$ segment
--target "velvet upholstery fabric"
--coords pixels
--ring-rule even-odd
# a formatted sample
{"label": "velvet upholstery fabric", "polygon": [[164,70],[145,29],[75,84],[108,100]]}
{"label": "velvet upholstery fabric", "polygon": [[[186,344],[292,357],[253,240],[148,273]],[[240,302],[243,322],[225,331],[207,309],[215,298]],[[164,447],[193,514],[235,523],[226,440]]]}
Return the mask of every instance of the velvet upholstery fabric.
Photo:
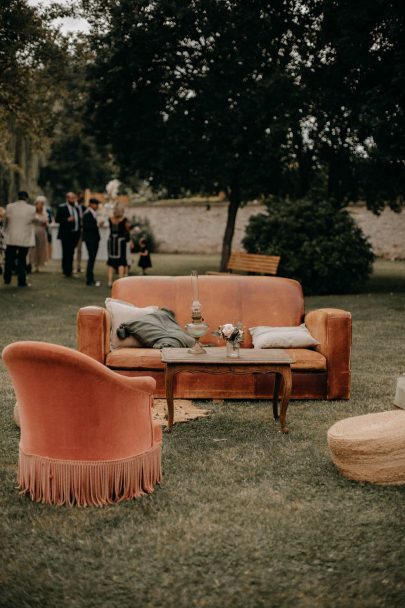
{"label": "velvet upholstery fabric", "polygon": [[[311,334],[320,344],[312,349],[288,349],[297,352],[296,361],[292,366],[293,374],[292,398],[309,399],[348,399],[350,395],[351,367],[351,316],[349,312],[333,309],[323,309],[305,314],[304,301],[301,285],[294,280],[277,277],[243,276],[239,275],[199,276],[199,289],[204,319],[209,325],[209,331],[202,339],[203,343],[213,343],[212,332],[223,323],[241,321],[246,328],[262,325],[278,327],[299,325],[304,322]],[[84,307],[78,312],[77,325],[77,348],[123,374],[133,376],[148,374],[156,379],[158,396],[165,396],[163,367],[160,363],[160,355],[151,349],[122,349],[121,353],[111,353],[108,345],[109,317],[104,309],[95,307]],[[121,278],[113,284],[112,296],[138,306],[146,306],[151,303],[172,309],[182,327],[191,320],[192,289],[190,277],[165,277],[151,276]],[[236,399],[269,398],[272,394],[274,381],[270,375],[257,374],[253,377],[224,374],[218,375],[180,373],[175,380],[175,395],[179,398],[223,398]],[[245,331],[244,347],[252,347],[250,332]]]}
{"label": "velvet upholstery fabric", "polygon": [[33,499],[58,504],[100,505],[138,496],[152,491],[161,478],[160,465],[161,435],[160,426],[152,421],[152,407],[156,381],[149,377],[130,378],[115,373],[89,356],[61,346],[37,342],[17,342],[6,347],[3,352],[3,358],[12,379],[18,403],[21,429],[19,467],[19,484],[22,491],[29,492]]}

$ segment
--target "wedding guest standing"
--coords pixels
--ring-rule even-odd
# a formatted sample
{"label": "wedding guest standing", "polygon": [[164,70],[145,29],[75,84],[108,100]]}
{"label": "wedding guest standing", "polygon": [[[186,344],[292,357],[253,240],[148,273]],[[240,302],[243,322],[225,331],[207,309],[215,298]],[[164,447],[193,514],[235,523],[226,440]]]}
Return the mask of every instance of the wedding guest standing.
{"label": "wedding guest standing", "polygon": [[43,196],[38,196],[35,201],[35,214],[34,221],[35,243],[35,247],[30,250],[29,259],[30,263],[36,272],[39,272],[39,268],[45,264],[48,260],[48,241],[47,234],[48,216],[45,210],[46,198]]}
{"label": "wedding guest standing", "polygon": [[110,234],[108,241],[108,258],[107,262],[108,270],[108,286],[112,287],[114,269],[117,272],[120,278],[125,276],[126,268],[128,267],[127,254],[127,244],[130,238],[130,223],[124,216],[124,212],[121,206],[118,205],[114,208],[113,217],[109,219]]}
{"label": "wedding guest standing", "polygon": [[77,194],[75,203],[80,217],[81,223],[81,227],[80,234],[78,242],[76,246],[76,272],[81,273],[82,250],[83,236],[83,216],[87,208],[85,204],[85,198],[83,192],[79,191]]}
{"label": "wedding guest standing", "polygon": [[48,259],[49,261],[52,257],[52,235],[51,231],[50,226],[53,222],[53,214],[52,210],[49,206],[45,206],[45,211],[47,215],[48,220],[48,224],[46,228],[48,245]]}
{"label": "wedding guest standing", "polygon": [[5,213],[6,213],[4,208],[0,206],[0,277],[3,273],[4,257],[5,250],[5,246],[4,225]]}
{"label": "wedding guest standing", "polygon": [[146,276],[146,270],[152,266],[150,254],[147,244],[146,239],[143,235],[140,239],[138,244],[140,257],[139,258],[138,265],[141,269],[141,273]]}
{"label": "wedding guest standing", "polygon": [[10,284],[13,271],[17,259],[17,265],[18,287],[27,287],[26,274],[26,260],[29,247],[35,246],[34,225],[35,207],[28,203],[29,198],[28,193],[21,190],[18,194],[18,200],[7,205],[6,209],[5,224],[5,238],[6,248],[5,259],[4,284]]}
{"label": "wedding guest standing", "polygon": [[99,245],[100,237],[99,227],[97,217],[97,211],[99,203],[98,199],[94,198],[90,198],[89,205],[83,215],[83,240],[85,243],[88,253],[88,258],[86,274],[86,285],[100,287],[100,282],[94,280],[94,265]]}
{"label": "wedding guest standing", "polygon": [[62,271],[65,277],[72,278],[74,252],[80,237],[81,224],[79,211],[76,205],[76,194],[69,191],[66,195],[66,202],[58,206],[56,217],[56,222],[59,224],[58,237],[61,241],[62,249]]}

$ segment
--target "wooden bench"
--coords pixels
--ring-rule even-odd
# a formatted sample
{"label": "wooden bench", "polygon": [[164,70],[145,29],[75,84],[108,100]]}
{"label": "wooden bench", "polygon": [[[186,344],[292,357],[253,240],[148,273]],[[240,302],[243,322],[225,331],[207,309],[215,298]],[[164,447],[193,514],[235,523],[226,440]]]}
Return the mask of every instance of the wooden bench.
{"label": "wooden bench", "polygon": [[229,259],[226,273],[210,271],[205,272],[210,275],[225,274],[235,271],[251,272],[272,275],[276,275],[280,259],[280,256],[273,256],[258,254],[254,254],[242,252],[233,252]]}

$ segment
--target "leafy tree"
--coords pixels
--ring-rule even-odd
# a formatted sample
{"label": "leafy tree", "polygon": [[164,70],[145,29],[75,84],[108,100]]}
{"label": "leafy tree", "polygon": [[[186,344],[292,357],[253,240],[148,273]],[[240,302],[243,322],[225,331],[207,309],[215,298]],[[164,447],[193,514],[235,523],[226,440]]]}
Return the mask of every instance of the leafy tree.
{"label": "leafy tree", "polygon": [[78,191],[90,186],[94,190],[104,190],[105,185],[114,175],[116,171],[111,154],[107,148],[101,146],[97,146],[92,135],[88,132],[84,115],[88,93],[88,83],[86,79],[86,65],[92,58],[85,39],[81,40],[77,37],[73,39],[65,67],[64,82],[66,92],[58,112],[58,120],[52,140],[48,157],[41,171],[39,178],[40,185],[56,199],[61,199],[68,190]]}
{"label": "leafy tree", "polygon": [[[400,0],[376,0],[372,5],[366,0],[310,0],[304,3],[286,2],[195,0],[182,7],[171,0],[106,2],[89,1],[96,31],[92,42],[98,58],[91,72],[95,85],[92,89],[90,111],[100,142],[110,142],[125,176],[137,171],[156,186],[165,185],[174,196],[184,189],[210,193],[225,189],[229,199],[228,219],[224,237],[221,265],[224,269],[230,250],[237,209],[246,200],[262,193],[328,199],[339,209],[351,200],[366,199],[369,207],[377,212],[387,203],[399,210],[403,200],[405,182],[404,139],[404,8]],[[102,131],[106,123],[113,125],[108,133]]]}
{"label": "leafy tree", "polygon": [[0,5],[0,184],[2,196],[7,199],[9,195],[9,182],[13,175],[19,176],[23,170],[22,163],[30,163],[26,152],[44,150],[52,133],[55,122],[54,108],[61,91],[66,52],[66,45],[56,30],[51,28],[46,15],[28,4],[27,0],[11,0]]}
{"label": "leafy tree", "polygon": [[[92,45],[97,57],[89,72],[91,84],[89,115],[98,140],[101,144],[110,144],[120,167],[123,179],[136,172],[157,187],[163,184],[173,196],[185,189],[209,193],[226,191],[229,201],[228,215],[223,244],[221,267],[225,268],[230,252],[237,210],[243,202],[264,192],[283,194],[295,188],[300,190],[305,179],[297,170],[297,153],[306,154],[301,141],[300,91],[293,59],[297,47],[301,48],[299,60],[304,61],[310,20],[305,9],[293,0],[269,2],[254,0],[248,3],[232,0],[193,0],[185,4],[168,0],[121,0],[121,2],[87,2],[88,16],[94,26]],[[101,5],[105,9],[103,22],[99,21]]]}
{"label": "leafy tree", "polygon": [[248,252],[265,254],[280,255],[279,274],[299,280],[307,294],[345,293],[358,291],[365,282],[372,269],[374,257],[371,247],[346,210],[337,211],[335,207],[330,201],[292,200],[267,200],[265,213],[251,217],[244,240],[244,245]]}
{"label": "leafy tree", "polygon": [[370,3],[366,0],[321,0],[313,4],[313,15],[316,25],[310,35],[312,53],[307,63],[302,62],[300,70],[301,79],[308,101],[306,121],[307,131],[312,142],[313,164],[318,167],[317,174],[325,177],[324,189],[326,196],[334,200],[340,206],[350,200],[365,198],[369,207],[378,212],[387,203],[397,210],[403,202],[405,187],[405,55],[404,51],[405,25],[405,9],[402,0],[376,0]]}

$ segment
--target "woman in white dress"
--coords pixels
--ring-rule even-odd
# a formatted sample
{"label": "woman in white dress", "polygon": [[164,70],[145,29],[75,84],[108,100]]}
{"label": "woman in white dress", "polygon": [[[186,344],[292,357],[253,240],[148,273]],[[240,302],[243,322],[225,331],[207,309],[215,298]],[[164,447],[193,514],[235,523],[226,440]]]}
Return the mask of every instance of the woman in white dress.
{"label": "woman in white dress", "polygon": [[48,217],[45,211],[46,198],[43,196],[38,196],[35,201],[35,206],[36,210],[34,222],[35,232],[35,247],[31,248],[29,255],[31,265],[35,270],[35,272],[39,272],[39,268],[45,264],[48,260],[48,241],[46,228],[48,224]]}

